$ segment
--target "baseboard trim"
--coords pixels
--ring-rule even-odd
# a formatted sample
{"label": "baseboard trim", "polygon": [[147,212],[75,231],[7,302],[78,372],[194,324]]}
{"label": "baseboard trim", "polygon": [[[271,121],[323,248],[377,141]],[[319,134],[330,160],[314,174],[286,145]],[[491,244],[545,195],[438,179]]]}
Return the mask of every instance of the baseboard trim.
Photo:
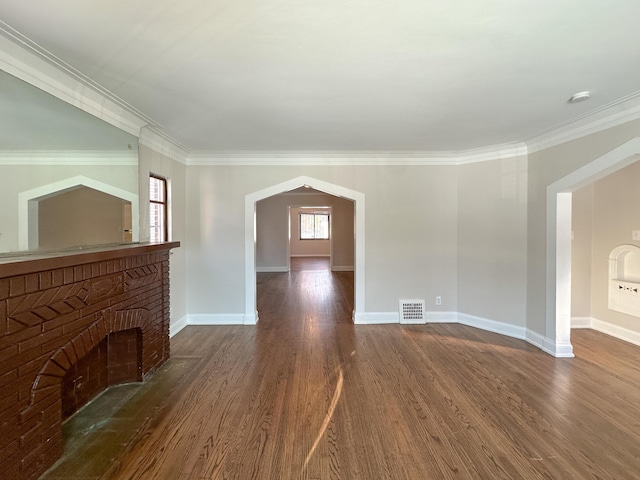
{"label": "baseboard trim", "polygon": [[572,320],[572,328],[589,328],[635,345],[640,346],[640,332],[635,331],[622,327],[616,325],[609,322],[603,321],[596,318],[588,317],[574,317]]}
{"label": "baseboard trim", "polygon": [[188,318],[187,316],[183,316],[182,318],[175,322],[171,324],[170,323],[169,336],[171,338],[175,336],[175,335],[185,328],[188,324]]}
{"label": "baseboard trim", "polygon": [[332,271],[339,272],[350,272],[354,271],[354,266],[350,266],[346,265],[348,266],[332,266],[331,269]]}
{"label": "baseboard trim", "polygon": [[398,312],[366,312],[364,313],[356,313],[354,316],[354,323],[357,324],[399,324],[399,316]]}
{"label": "baseboard trim", "polygon": [[458,313],[449,311],[430,311],[425,313],[426,321],[427,324],[432,323],[458,323]]}
{"label": "baseboard trim", "polygon": [[289,272],[289,267],[285,266],[281,266],[279,267],[256,267],[256,273],[284,273]]}
{"label": "baseboard trim", "polygon": [[485,318],[462,313],[458,313],[458,323],[469,326],[519,339],[526,339],[526,335],[527,331],[525,327],[516,326],[492,320]]}
{"label": "baseboard trim", "polygon": [[245,324],[245,314],[193,314],[187,316],[187,325],[241,325]]}

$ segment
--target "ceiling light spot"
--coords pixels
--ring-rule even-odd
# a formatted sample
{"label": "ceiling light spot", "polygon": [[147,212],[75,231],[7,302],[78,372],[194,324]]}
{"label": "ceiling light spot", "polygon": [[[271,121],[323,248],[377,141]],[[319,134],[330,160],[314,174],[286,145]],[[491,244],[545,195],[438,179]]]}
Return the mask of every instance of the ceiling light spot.
{"label": "ceiling light spot", "polygon": [[576,103],[584,101],[590,98],[590,92],[588,91],[582,91],[584,92],[580,92],[576,93],[569,98],[569,103]]}

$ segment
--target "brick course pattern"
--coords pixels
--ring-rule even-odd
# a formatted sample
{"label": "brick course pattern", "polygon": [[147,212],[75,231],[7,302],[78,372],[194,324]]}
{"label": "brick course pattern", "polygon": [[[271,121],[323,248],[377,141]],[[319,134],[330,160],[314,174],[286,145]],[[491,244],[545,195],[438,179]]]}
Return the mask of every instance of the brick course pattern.
{"label": "brick course pattern", "polygon": [[[62,386],[74,369],[85,370],[94,359],[82,360],[87,354],[108,356],[107,373],[115,382],[147,377],[169,358],[169,251],[176,243],[152,247],[126,248],[103,255],[87,253],[61,258],[59,269],[54,266],[38,271],[22,267],[17,269],[5,264],[0,266],[0,466],[3,478],[31,480],[37,478],[58,459],[62,452]],[[112,348],[99,353],[105,341],[114,343]],[[48,259],[45,265],[55,265],[55,260]],[[12,276],[12,270],[26,271]]]}

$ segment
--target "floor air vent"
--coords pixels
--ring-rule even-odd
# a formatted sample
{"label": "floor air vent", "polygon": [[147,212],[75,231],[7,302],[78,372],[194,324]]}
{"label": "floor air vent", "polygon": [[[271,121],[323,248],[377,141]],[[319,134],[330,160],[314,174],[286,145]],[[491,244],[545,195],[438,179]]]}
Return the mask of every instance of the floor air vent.
{"label": "floor air vent", "polygon": [[424,300],[400,300],[399,304],[400,308],[400,324],[422,324],[426,323],[425,312],[425,304]]}

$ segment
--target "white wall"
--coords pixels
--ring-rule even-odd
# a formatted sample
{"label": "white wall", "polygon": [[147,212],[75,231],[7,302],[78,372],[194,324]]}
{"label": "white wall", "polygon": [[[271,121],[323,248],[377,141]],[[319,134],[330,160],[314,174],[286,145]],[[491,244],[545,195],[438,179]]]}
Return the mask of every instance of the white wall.
{"label": "white wall", "polygon": [[187,284],[189,314],[244,314],[244,199],[246,195],[301,176],[306,176],[363,193],[366,199],[365,244],[365,311],[397,314],[399,298],[430,298],[437,292],[447,300],[443,308],[454,311],[457,306],[457,181],[456,168],[452,166],[229,166],[190,166],[187,170],[187,241],[189,245],[187,264],[188,277]]}
{"label": "white wall", "polygon": [[526,245],[527,157],[517,157],[458,166],[458,309],[460,313],[493,321],[522,327],[526,326]]}

